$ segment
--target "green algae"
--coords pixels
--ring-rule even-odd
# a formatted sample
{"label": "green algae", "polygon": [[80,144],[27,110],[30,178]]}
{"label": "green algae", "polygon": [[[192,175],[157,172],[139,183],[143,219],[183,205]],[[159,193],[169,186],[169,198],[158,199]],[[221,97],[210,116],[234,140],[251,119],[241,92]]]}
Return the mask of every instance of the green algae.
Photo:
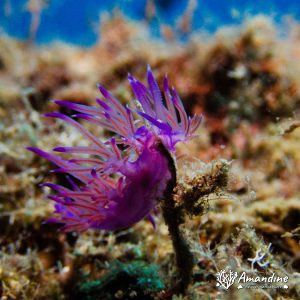
{"label": "green algae", "polygon": [[116,261],[109,265],[109,269],[107,273],[99,279],[82,283],[79,288],[79,299],[108,299],[106,300],[115,299],[122,294],[122,299],[128,298],[133,299],[153,299],[151,293],[160,291],[164,288],[164,284],[159,275],[159,269],[157,265],[152,264],[148,264],[143,261],[133,261],[129,263],[123,263]]}

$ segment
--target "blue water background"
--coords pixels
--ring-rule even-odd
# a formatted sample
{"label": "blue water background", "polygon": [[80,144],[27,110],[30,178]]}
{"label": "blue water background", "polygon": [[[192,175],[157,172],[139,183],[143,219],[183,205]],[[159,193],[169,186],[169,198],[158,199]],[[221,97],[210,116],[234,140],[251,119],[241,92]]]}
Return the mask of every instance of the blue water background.
{"label": "blue water background", "polygon": [[[145,20],[145,10],[146,0],[125,0],[121,1],[113,0],[48,0],[48,6],[42,13],[40,26],[37,33],[36,42],[42,44],[57,40],[62,40],[67,42],[84,46],[89,46],[94,44],[98,38],[97,27],[100,12],[112,12],[115,8],[119,8],[125,15],[134,20]],[[192,22],[192,26],[193,30],[201,29],[209,32],[213,32],[223,25],[232,25],[241,23],[245,17],[250,15],[265,14],[273,17],[274,21],[280,24],[284,16],[288,15],[298,20],[300,19],[300,1],[296,0],[254,0],[250,1],[238,0],[199,0]],[[1,30],[12,36],[22,39],[27,39],[31,17],[30,13],[26,9],[26,0],[0,0],[0,26]],[[156,8],[156,16],[150,23],[151,31],[153,35],[159,36],[159,24],[167,24],[175,28],[176,22],[186,8],[188,0],[180,0],[176,1],[166,0],[154,0]]]}

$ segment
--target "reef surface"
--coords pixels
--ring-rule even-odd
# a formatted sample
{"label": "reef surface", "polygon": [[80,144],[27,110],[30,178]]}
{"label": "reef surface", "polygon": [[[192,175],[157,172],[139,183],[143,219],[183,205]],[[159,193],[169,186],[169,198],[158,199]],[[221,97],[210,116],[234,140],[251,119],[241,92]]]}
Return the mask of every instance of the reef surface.
{"label": "reef surface", "polygon": [[[160,85],[166,72],[170,81],[176,88],[189,114],[202,113],[204,120],[198,131],[198,136],[188,144],[178,147],[179,196],[183,197],[179,186],[202,184],[204,193],[199,196],[199,208],[185,223],[185,231],[190,238],[191,248],[197,260],[186,296],[173,295],[173,299],[296,299],[300,297],[300,247],[299,243],[300,227],[300,128],[299,111],[300,103],[300,25],[293,21],[287,22],[284,36],[269,18],[258,16],[237,27],[223,27],[210,37],[195,32],[186,44],[182,44],[168,27],[162,27],[164,40],[152,39],[145,23],[133,23],[118,13],[112,17],[104,18],[99,29],[102,37],[93,47],[86,49],[59,42],[44,46],[18,41],[2,34],[0,39],[0,296],[5,299],[169,299],[168,287],[175,271],[174,255],[167,228],[159,210],[155,214],[156,230],[147,219],[128,229],[112,232],[90,230],[80,234],[58,232],[58,225],[42,223],[53,214],[52,204],[45,198],[49,191],[39,187],[40,182],[49,181],[63,184],[65,179],[61,174],[48,173],[53,165],[25,150],[24,146],[34,146],[49,150],[59,145],[72,146],[85,144],[80,134],[62,122],[43,118],[42,113],[57,110],[51,99],[70,100],[84,104],[93,104],[98,95],[96,86],[99,82],[126,104],[132,99],[127,79],[128,72],[141,80],[145,77],[145,65],[150,64]],[[236,285],[227,290],[216,287],[216,273],[223,269],[263,276],[289,276],[288,289],[238,289]],[[214,188],[214,179],[220,162],[229,161],[225,189]],[[88,123],[87,128],[96,135],[105,138],[112,134]],[[259,254],[265,254],[261,260],[255,260]],[[196,173],[198,182],[191,180]]]}

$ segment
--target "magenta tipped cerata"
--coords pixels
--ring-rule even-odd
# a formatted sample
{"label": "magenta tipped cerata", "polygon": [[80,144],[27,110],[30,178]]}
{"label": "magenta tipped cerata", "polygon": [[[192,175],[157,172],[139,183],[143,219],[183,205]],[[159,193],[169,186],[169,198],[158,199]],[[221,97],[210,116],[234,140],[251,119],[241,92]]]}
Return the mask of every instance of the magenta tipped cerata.
{"label": "magenta tipped cerata", "polygon": [[[194,137],[201,120],[199,116],[188,117],[181,101],[175,90],[169,88],[167,77],[164,81],[164,93],[161,92],[149,65],[147,75],[148,87],[129,74],[128,78],[135,98],[140,104],[139,108],[125,107],[109,92],[103,86],[97,85],[104,99],[97,99],[97,106],[90,106],[62,100],[52,101],[58,105],[69,108],[78,112],[73,116],[101,127],[116,134],[110,140],[103,141],[86,129],[83,125],[72,118],[61,113],[53,112],[45,114],[46,117],[59,118],[75,128],[90,142],[90,146],[56,146],[53,151],[66,153],[75,155],[66,160],[38,148],[28,147],[27,149],[57,165],[54,172],[66,173],[68,183],[66,186],[50,183],[42,184],[57,193],[48,197],[53,201],[55,218],[49,219],[47,223],[59,223],[63,225],[62,230],[67,231],[83,231],[91,228],[95,229],[114,230],[125,228],[130,226],[147,217],[152,223],[151,212],[157,204],[157,200],[163,197],[169,181],[172,177],[168,158],[164,151],[174,152],[177,143],[186,141]],[[90,159],[85,155],[91,155]]]}

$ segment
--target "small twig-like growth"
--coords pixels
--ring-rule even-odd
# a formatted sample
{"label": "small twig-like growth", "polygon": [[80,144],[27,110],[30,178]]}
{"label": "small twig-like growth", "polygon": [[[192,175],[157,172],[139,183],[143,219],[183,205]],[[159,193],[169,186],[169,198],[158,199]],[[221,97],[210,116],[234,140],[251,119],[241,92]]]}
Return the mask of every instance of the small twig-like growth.
{"label": "small twig-like growth", "polygon": [[174,161],[169,153],[162,144],[159,151],[168,159],[169,165],[169,170],[171,170],[172,177],[169,181],[161,205],[164,219],[167,225],[175,253],[178,272],[178,280],[172,290],[175,293],[184,293],[192,278],[192,272],[195,261],[194,255],[189,244],[188,240],[182,227],[186,213],[190,215],[199,215],[204,213],[204,199],[211,194],[218,192],[227,186],[228,176],[228,171],[229,163],[225,160],[221,160],[213,164],[210,172],[197,175],[192,178],[186,179],[183,184],[177,183],[177,176]]}
{"label": "small twig-like growth", "polygon": [[165,222],[168,227],[169,233],[172,240],[173,247],[175,252],[176,262],[178,270],[178,280],[173,288],[173,292],[178,293],[184,293],[187,287],[191,280],[192,276],[192,271],[195,261],[194,256],[191,250],[187,239],[183,230],[181,226],[184,222],[184,212],[182,207],[176,205],[173,192],[176,185],[176,180],[177,176],[174,161],[170,154],[161,143],[160,152],[168,159],[169,167],[171,171],[172,176],[167,185],[166,190],[164,194],[164,198],[161,202],[162,211]]}
{"label": "small twig-like growth", "polygon": [[178,205],[183,207],[184,209],[190,216],[195,215],[201,215],[205,213],[207,207],[208,197],[209,195],[218,193],[223,190],[227,186],[228,180],[229,162],[223,159],[212,163],[211,171],[202,174],[198,174],[191,178],[186,178],[183,183],[177,184],[175,190],[175,195],[174,197]]}

